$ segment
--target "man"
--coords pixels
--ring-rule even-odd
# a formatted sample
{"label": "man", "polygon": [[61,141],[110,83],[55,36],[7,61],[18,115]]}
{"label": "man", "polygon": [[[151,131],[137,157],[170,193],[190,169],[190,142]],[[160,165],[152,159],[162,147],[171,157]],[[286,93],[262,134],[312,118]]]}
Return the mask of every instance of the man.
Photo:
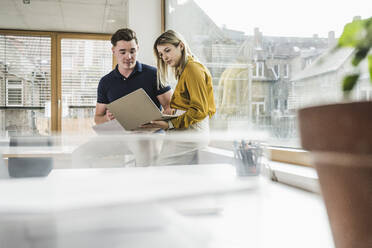
{"label": "man", "polygon": [[112,49],[113,54],[117,62],[116,68],[108,74],[101,78],[97,91],[97,101],[95,113],[95,123],[98,124],[111,120],[115,118],[111,112],[106,108],[106,104],[108,104],[123,96],[128,94],[142,87],[159,108],[163,107],[165,110],[169,109],[170,100],[173,92],[169,86],[163,87],[157,85],[157,73],[156,68],[139,62],[137,60],[137,55],[139,47],[137,38],[135,32],[127,28],[117,30],[112,36],[111,41],[113,46]]}

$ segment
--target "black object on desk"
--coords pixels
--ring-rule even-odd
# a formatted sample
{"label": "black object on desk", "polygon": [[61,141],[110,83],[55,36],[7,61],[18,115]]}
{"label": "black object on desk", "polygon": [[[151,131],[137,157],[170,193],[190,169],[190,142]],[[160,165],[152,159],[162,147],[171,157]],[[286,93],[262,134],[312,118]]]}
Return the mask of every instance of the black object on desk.
{"label": "black object on desk", "polygon": [[[9,176],[17,178],[28,177],[45,177],[50,173],[53,168],[53,158],[49,157],[9,157],[8,160],[8,166]],[[39,136],[35,137],[25,137],[20,136],[16,137],[11,137],[9,145],[12,147],[18,146],[21,147],[28,147],[33,146],[37,147],[48,146],[52,146],[52,141],[50,137]]]}

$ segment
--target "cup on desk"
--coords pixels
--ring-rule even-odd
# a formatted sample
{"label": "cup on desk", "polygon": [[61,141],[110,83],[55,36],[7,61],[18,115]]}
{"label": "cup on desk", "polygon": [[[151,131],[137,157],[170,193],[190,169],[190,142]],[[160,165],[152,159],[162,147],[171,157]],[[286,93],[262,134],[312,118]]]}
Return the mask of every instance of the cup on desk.
{"label": "cup on desk", "polygon": [[261,168],[261,159],[263,151],[262,145],[258,142],[241,140],[242,141],[234,141],[234,165],[236,169],[237,176],[256,176],[260,174]]}

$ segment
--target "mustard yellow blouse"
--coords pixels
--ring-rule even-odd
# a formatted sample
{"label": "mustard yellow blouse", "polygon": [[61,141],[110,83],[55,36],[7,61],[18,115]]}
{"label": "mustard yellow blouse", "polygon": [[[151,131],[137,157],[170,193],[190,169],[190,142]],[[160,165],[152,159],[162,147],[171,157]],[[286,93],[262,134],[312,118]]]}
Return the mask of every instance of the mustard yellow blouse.
{"label": "mustard yellow blouse", "polygon": [[174,128],[188,128],[189,126],[202,120],[208,116],[211,117],[216,111],[213,92],[212,78],[208,69],[191,57],[188,57],[188,61],[179,79],[173,94],[170,105],[173,108],[187,111],[183,115],[171,120]]}

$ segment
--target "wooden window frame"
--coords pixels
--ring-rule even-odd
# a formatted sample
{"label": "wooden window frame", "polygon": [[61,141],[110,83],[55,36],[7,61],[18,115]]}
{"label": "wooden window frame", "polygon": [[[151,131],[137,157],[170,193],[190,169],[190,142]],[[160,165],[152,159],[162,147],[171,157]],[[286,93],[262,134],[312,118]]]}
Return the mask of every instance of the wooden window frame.
{"label": "wooden window frame", "polygon": [[311,157],[309,152],[304,150],[285,147],[268,147],[268,150],[270,154],[270,160],[280,162],[292,164],[301,166],[312,167]]}
{"label": "wooden window frame", "polygon": [[[61,39],[79,39],[106,40],[111,40],[111,34],[85,33],[71,33],[67,32],[45,31],[12,30],[8,29],[0,29],[0,34],[6,35],[29,36],[34,36],[51,37],[51,130],[51,134],[60,133],[62,129],[61,125],[62,121],[62,115],[61,96],[62,92],[61,85],[61,68],[62,64],[61,57]],[[113,58],[112,68],[114,68],[116,64],[114,57]]]}
{"label": "wooden window frame", "polygon": [[161,0],[160,2],[161,6],[161,31],[162,33],[165,32],[166,26],[166,12],[165,14],[166,8],[166,2],[165,0]]}

